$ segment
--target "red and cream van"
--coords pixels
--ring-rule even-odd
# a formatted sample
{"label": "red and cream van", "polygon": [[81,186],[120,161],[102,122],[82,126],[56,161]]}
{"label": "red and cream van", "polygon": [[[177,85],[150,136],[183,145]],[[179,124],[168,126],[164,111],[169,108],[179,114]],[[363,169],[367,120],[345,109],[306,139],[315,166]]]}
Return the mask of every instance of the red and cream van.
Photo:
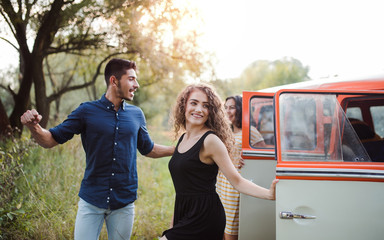
{"label": "red and cream van", "polygon": [[[241,194],[240,199],[240,219],[239,240],[268,239],[321,240],[325,239],[346,240],[375,240],[384,239],[384,85],[384,74],[383,76],[358,79],[327,79],[297,83],[253,92],[247,91],[243,92],[243,148],[242,155],[246,162],[241,172],[245,178],[268,188],[272,180],[278,178],[276,201],[270,201],[254,198]],[[268,147],[256,148],[250,145],[250,127],[256,127],[263,136]]]}

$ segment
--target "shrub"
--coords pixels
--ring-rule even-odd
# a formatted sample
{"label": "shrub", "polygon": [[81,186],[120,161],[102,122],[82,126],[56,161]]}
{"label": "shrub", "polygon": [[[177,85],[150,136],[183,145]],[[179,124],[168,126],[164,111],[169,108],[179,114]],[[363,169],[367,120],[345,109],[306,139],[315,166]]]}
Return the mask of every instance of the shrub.
{"label": "shrub", "polygon": [[[0,239],[73,239],[73,233],[77,209],[78,193],[85,166],[85,155],[81,145],[80,137],[76,136],[70,141],[62,145],[57,146],[51,149],[43,149],[27,136],[19,139],[13,139],[0,143],[0,166],[2,173],[0,177]],[[168,170],[168,164],[169,158],[155,159],[143,157],[139,154],[137,159],[139,180],[138,199],[135,203],[136,207],[132,239],[156,239],[169,225],[173,213],[174,191],[171,179]],[[168,145],[173,143],[166,139],[170,139],[166,132],[152,130],[151,132],[156,143]],[[107,239],[107,234],[104,226],[99,239]]]}
{"label": "shrub", "polygon": [[18,187],[17,183],[23,176],[23,159],[30,154],[31,150],[35,145],[32,141],[26,138],[17,139],[13,138],[3,139],[0,143],[0,168],[1,172],[0,181],[0,239],[9,239],[14,235],[9,229],[15,228],[16,219],[26,213],[23,207],[23,200],[20,196],[20,190]]}

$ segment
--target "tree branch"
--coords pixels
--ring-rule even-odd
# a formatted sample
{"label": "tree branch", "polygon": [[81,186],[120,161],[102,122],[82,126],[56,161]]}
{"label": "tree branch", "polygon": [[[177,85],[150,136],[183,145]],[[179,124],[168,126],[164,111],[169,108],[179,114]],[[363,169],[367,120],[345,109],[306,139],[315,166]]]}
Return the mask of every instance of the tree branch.
{"label": "tree branch", "polygon": [[96,49],[103,41],[99,36],[105,35],[103,34],[97,34],[99,35],[94,35],[95,37],[91,39],[86,39],[87,35],[81,36],[77,38],[73,38],[69,39],[69,41],[60,45],[56,47],[50,47],[47,51],[47,55],[52,54],[61,53],[65,52],[66,53],[73,51],[79,51],[87,49],[91,48],[89,47],[93,45]]}
{"label": "tree branch", "polygon": [[[8,0],[2,0],[1,2],[1,6],[2,8],[0,12],[3,17],[5,20],[15,38],[18,39],[17,36],[17,29],[16,31],[17,26],[20,26],[16,23],[21,22],[22,19],[19,19],[13,7],[11,2]],[[19,8],[21,8],[21,5],[19,5]]]}
{"label": "tree branch", "polygon": [[0,88],[1,88],[7,91],[8,92],[14,97],[16,96],[16,93],[11,89],[10,85],[6,86],[2,84],[0,84]]}
{"label": "tree branch", "polygon": [[4,40],[6,42],[12,46],[12,47],[18,51],[19,51],[18,47],[5,38],[4,37],[0,37],[0,39]]}
{"label": "tree branch", "polygon": [[47,96],[47,101],[50,103],[60,97],[64,94],[70,91],[81,89],[92,85],[96,82],[97,78],[99,75],[101,71],[101,66],[108,60],[112,57],[118,55],[124,54],[125,53],[117,52],[119,53],[114,53],[109,55],[102,60],[98,65],[94,74],[91,81],[87,82],[83,84],[76,85],[69,87],[65,87],[55,93],[54,93],[48,97]]}

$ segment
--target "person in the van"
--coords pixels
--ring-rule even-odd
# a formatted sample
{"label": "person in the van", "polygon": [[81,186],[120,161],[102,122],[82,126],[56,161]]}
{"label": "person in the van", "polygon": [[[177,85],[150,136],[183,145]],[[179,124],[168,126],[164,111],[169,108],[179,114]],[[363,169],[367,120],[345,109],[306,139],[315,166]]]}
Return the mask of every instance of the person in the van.
{"label": "person in the van", "polygon": [[[239,206],[240,194],[230,183],[224,175],[222,171],[219,171],[217,179],[216,189],[223,204],[226,216],[226,224],[224,236],[224,240],[234,240],[238,239],[239,221]],[[226,98],[224,105],[227,117],[230,121],[235,140],[233,152],[231,155],[232,162],[239,172],[243,164],[241,159],[242,141],[242,97],[237,95],[235,96],[231,96]],[[250,141],[252,146],[257,147],[265,147],[264,139],[255,127],[251,127]]]}
{"label": "person in the van", "polygon": [[242,177],[232,163],[229,153],[233,147],[233,135],[227,120],[222,102],[211,86],[204,84],[188,85],[179,95],[173,113],[175,135],[179,135],[180,131],[185,131],[179,139],[174,153],[169,163],[169,168],[176,192],[174,214],[171,228],[163,232],[162,239],[177,240],[191,239],[212,240],[222,240],[226,223],[224,209],[215,187],[217,175],[219,169],[237,190],[248,195],[265,199],[275,199],[275,189],[278,179],[272,182],[270,189],[263,188]]}

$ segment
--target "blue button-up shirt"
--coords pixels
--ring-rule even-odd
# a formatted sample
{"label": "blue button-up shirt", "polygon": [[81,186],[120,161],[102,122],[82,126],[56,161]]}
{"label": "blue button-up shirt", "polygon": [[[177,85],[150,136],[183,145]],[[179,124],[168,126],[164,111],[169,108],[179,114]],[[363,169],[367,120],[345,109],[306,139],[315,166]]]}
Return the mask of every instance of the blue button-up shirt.
{"label": "blue button-up shirt", "polygon": [[84,177],[81,184],[79,195],[83,200],[100,208],[109,209],[117,209],[135,201],[137,197],[138,180],[136,163],[137,153],[136,148],[143,156],[152,151],[154,144],[150,137],[146,128],[146,122],[145,117],[141,109],[135,106],[122,102],[120,109],[116,112],[112,103],[103,95],[99,100],[83,103],[69,115],[65,121],[56,127],[49,129],[56,141],[61,144],[71,139],[76,134],[81,134],[81,139],[86,155],[86,167]]}

